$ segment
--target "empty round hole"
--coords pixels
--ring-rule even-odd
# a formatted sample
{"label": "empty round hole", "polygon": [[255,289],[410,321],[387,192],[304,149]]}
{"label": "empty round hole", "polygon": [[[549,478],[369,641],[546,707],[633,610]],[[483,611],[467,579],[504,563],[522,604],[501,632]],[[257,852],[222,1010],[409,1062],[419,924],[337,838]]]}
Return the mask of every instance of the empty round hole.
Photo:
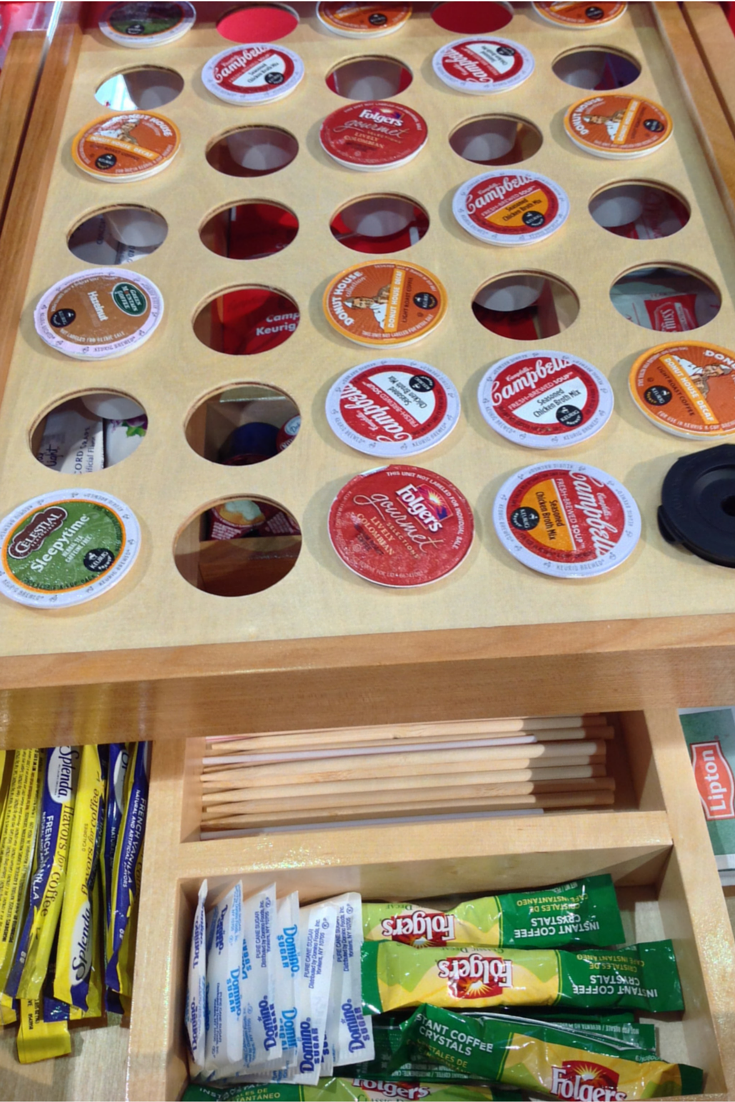
{"label": "empty round hole", "polygon": [[176,72],[166,68],[147,66],[132,69],[118,73],[106,79],[96,90],[95,97],[99,103],[115,111],[128,111],[138,109],[152,110],[162,107],[178,97],[184,87],[184,79]]}
{"label": "empty round hole", "polygon": [[566,83],[575,87],[591,90],[611,90],[626,86],[636,80],[641,71],[641,65],[631,56],[619,51],[613,51],[603,48],[573,49],[557,57],[552,66],[554,74]]}
{"label": "empty round hole", "polygon": [[495,334],[515,340],[523,341],[543,339],[554,336],[568,328],[576,319],[579,309],[579,301],[574,291],[565,283],[553,276],[540,272],[512,272],[496,278],[483,285],[476,294],[472,304],[473,313],[480,323]]}
{"label": "empty round hole", "polygon": [[468,2],[468,0],[451,0],[451,2],[438,3],[431,11],[432,20],[444,30],[460,34],[477,34],[495,32],[506,26],[513,19],[513,10],[510,4],[499,2]]}
{"label": "empty round hole", "polygon": [[168,230],[167,222],[160,214],[145,207],[129,206],[103,209],[87,217],[73,229],[68,238],[68,248],[78,259],[100,266],[131,263],[155,251],[165,240]]}
{"label": "empty round hole", "polygon": [[729,516],[735,517],[735,496],[730,495],[721,502],[721,509]]}
{"label": "empty round hole", "polygon": [[185,428],[186,439],[195,452],[211,462],[231,466],[242,466],[260,463],[276,456],[291,444],[299,431],[301,420],[298,407],[285,392],[264,384],[248,382],[217,390],[198,403],[188,417]]}
{"label": "empty round hole", "polygon": [[217,502],[190,520],[179,533],[174,547],[174,558],[179,572],[189,584],[210,594],[225,597],[238,597],[263,591],[278,583],[293,569],[301,548],[301,532],[298,522],[285,507],[269,499],[244,494]]}
{"label": "empty round hole", "polygon": [[278,204],[264,202],[248,202],[225,208],[208,218],[200,229],[200,238],[207,248],[218,255],[238,260],[250,260],[270,256],[286,248],[296,237],[298,230],[298,218],[289,209]]}
{"label": "empty round hole", "polygon": [[130,396],[116,391],[90,391],[77,394],[59,403],[43,415],[33,426],[30,437],[31,449],[37,460],[45,467],[65,475],[89,475],[118,463],[134,452],[142,442],[147,432],[147,418],[144,407]]}
{"label": "empty round hole", "polygon": [[411,84],[413,76],[410,70],[401,62],[393,58],[380,56],[367,56],[345,60],[331,70],[326,79],[327,86],[338,95],[351,100],[384,100],[389,99],[403,91]]}
{"label": "empty round hole", "polygon": [[254,42],[263,43],[276,41],[292,33],[299,23],[299,16],[293,8],[282,4],[247,4],[228,11],[217,23],[217,29],[220,35],[226,39],[238,43],[249,43]]}
{"label": "empty round hole", "polygon": [[206,156],[209,164],[223,174],[240,177],[259,177],[279,171],[294,160],[298,152],[298,140],[287,131],[274,127],[252,126],[232,131],[215,140],[207,149]]}
{"label": "empty round hole", "polygon": [[331,220],[330,229],[335,238],[346,246],[358,252],[375,254],[400,251],[417,243],[426,233],[429,227],[429,217],[425,209],[413,200],[397,195],[375,195],[354,200],[339,210]]}
{"label": "empty round hole", "polygon": [[647,240],[666,237],[676,233],[686,225],[690,217],[690,211],[684,199],[674,192],[658,184],[645,182],[631,182],[611,185],[601,190],[592,197],[589,204],[590,213],[597,224],[616,235],[633,239]]}
{"label": "empty round hole", "polygon": [[194,331],[199,340],[213,350],[232,355],[250,355],[272,350],[287,341],[299,324],[300,315],[297,303],[282,292],[265,286],[244,286],[222,292],[206,302],[199,310],[194,320]]}
{"label": "empty round hole", "polygon": [[449,141],[451,148],[464,159],[478,164],[503,166],[518,163],[532,157],[540,148],[543,141],[541,133],[535,125],[521,118],[501,115],[495,115],[471,119],[461,124],[450,134]]}
{"label": "empty round hole", "polygon": [[641,327],[659,332],[685,332],[705,325],[718,314],[721,304],[721,297],[715,286],[702,274],[692,270],[666,265],[634,269],[620,276],[611,287],[610,298],[617,311],[624,317]]}

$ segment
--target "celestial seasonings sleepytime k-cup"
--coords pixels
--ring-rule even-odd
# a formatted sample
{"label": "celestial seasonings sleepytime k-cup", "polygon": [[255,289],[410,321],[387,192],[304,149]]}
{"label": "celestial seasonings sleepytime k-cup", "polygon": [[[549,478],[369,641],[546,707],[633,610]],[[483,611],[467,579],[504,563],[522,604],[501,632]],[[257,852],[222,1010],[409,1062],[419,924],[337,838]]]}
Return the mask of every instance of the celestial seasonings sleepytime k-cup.
{"label": "celestial seasonings sleepytime k-cup", "polygon": [[692,439],[725,437],[735,433],[735,352],[708,342],[683,340],[660,345],[644,353],[633,364],[629,377],[629,387],[633,400],[642,413],[658,427],[676,436]]}
{"label": "celestial seasonings sleepytime k-cup", "polygon": [[73,140],[71,151],[74,162],[85,173],[101,180],[114,183],[121,183],[145,179],[165,169],[178,153],[181,143],[180,131],[171,120],[154,111],[132,111],[124,113],[100,117],[82,127]]}
{"label": "celestial seasonings sleepytime k-cup", "polygon": [[534,59],[530,52],[520,44],[505,39],[487,36],[483,38],[469,38],[453,41],[440,48],[434,55],[432,63],[435,74],[453,90],[471,94],[482,94],[503,92],[516,87],[530,77],[534,69]]}
{"label": "celestial seasonings sleepytime k-cup", "polygon": [[321,24],[333,33],[341,37],[364,39],[371,39],[388,35],[401,28],[411,16],[412,5],[407,3],[390,3],[380,4],[319,2],[316,13]]}
{"label": "celestial seasonings sleepytime k-cup", "polygon": [[534,2],[533,7],[537,14],[545,21],[554,25],[574,30],[588,30],[617,21],[624,14],[628,3],[618,2],[605,2],[593,4],[577,2]]}
{"label": "celestial seasonings sleepytime k-cup", "polygon": [[376,346],[414,343],[440,325],[447,308],[447,295],[443,286],[433,274],[418,265],[400,261],[380,260],[354,266],[343,271],[333,278],[323,295],[323,308],[328,322],[338,333],[361,345]]}
{"label": "celestial seasonings sleepytime k-cup", "polygon": [[241,106],[255,106],[274,102],[290,94],[301,81],[304,75],[304,66],[300,56],[282,46],[265,43],[251,43],[244,45],[232,46],[216,55],[207,62],[202,71],[202,80],[208,91],[225,102]]}
{"label": "celestial seasonings sleepytime k-cup", "polygon": [[504,169],[478,175],[460,186],[455,193],[452,204],[454,216],[461,226],[474,237],[486,243],[503,246],[527,245],[546,239],[563,225],[569,215],[569,200],[562,188],[547,177],[522,170]]}
{"label": "celestial seasonings sleepytime k-cup", "polygon": [[563,123],[567,135],[575,145],[593,155],[613,160],[630,159],[649,154],[662,147],[671,137],[674,123],[667,111],[657,103],[635,95],[618,92],[590,96],[572,105],[566,112]]}
{"label": "celestial seasonings sleepytime k-cup", "polygon": [[320,127],[320,144],[327,154],[343,166],[360,171],[376,171],[402,166],[412,160],[424,146],[428,134],[426,122],[418,113],[402,104],[386,101],[361,100],[349,103],[328,115]]}
{"label": "celestial seasonings sleepytime k-cup", "polygon": [[99,30],[117,45],[140,49],[170,44],[183,36],[195,22],[196,11],[192,3],[184,2],[161,2],[112,3],[105,9],[99,22]]}

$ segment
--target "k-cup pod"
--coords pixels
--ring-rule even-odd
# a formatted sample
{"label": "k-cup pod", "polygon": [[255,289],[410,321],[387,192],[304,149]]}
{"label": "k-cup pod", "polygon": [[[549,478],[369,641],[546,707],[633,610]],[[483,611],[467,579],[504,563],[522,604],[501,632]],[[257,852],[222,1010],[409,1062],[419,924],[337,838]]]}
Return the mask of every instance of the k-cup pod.
{"label": "k-cup pod", "polygon": [[278,434],[276,440],[276,448],[279,453],[283,451],[291,445],[295,439],[301,427],[301,417],[298,415],[291,418],[278,430]]}
{"label": "k-cup pod", "polygon": [[341,221],[348,231],[357,237],[382,238],[394,236],[403,232],[412,224],[413,214],[412,208],[405,200],[388,196],[377,196],[346,207],[341,213]]}
{"label": "k-cup pod", "polygon": [[505,39],[489,36],[482,38],[470,38],[454,41],[440,48],[434,55],[432,62],[434,72],[444,83],[454,90],[471,94],[484,94],[502,92],[516,87],[530,77],[534,69],[534,59],[530,52],[519,44]]}
{"label": "k-cup pod", "polygon": [[691,439],[703,439],[728,436],[735,433],[735,352],[708,342],[684,340],[661,345],[646,352],[635,361],[629,374],[629,388],[634,402],[641,412],[658,427],[676,436]]}
{"label": "k-cup pod", "polygon": [[81,400],[85,407],[96,416],[105,419],[123,420],[145,415],[145,410],[139,403],[123,395],[107,393],[102,392],[98,394],[81,394]]}
{"label": "k-cup pod", "polygon": [[277,446],[278,428],[274,425],[263,422],[249,422],[235,428],[220,449],[219,456],[221,462],[233,466],[242,466],[260,462],[277,455]]}
{"label": "k-cup pod", "polygon": [[337,36],[360,39],[372,39],[390,34],[401,28],[411,16],[412,5],[404,3],[369,4],[355,3],[321,2],[317,4],[317,16],[320,23]]}
{"label": "k-cup pod", "polygon": [[520,470],[505,482],[496,496],[493,512],[494,526],[499,539],[507,551],[526,566],[548,576],[562,578],[587,578],[604,574],[618,566],[630,556],[638,542],[641,530],[640,514],[633,498],[617,480],[603,471],[584,464],[555,460]]}
{"label": "k-cup pod", "polygon": [[546,239],[563,225],[569,215],[569,200],[562,188],[551,180],[538,174],[513,169],[494,171],[476,176],[461,186],[454,195],[452,207],[455,218],[466,231],[479,240],[495,245],[510,246],[530,244]]}
{"label": "k-cup pod", "polygon": [[242,106],[254,106],[274,102],[290,94],[301,81],[304,75],[304,66],[300,57],[283,46],[264,43],[256,43],[229,47],[209,60],[202,69],[202,80],[208,91],[225,102]]}
{"label": "k-cup pod", "polygon": [[421,339],[438,326],[446,313],[447,299],[445,288],[431,273],[417,265],[387,260],[352,266],[342,272],[331,281],[324,294],[323,306],[328,322],[337,332],[358,344],[371,346],[409,344]]}
{"label": "k-cup pod", "polygon": [[614,229],[634,223],[641,217],[644,209],[644,200],[638,193],[642,190],[639,185],[632,185],[624,191],[620,190],[619,194],[608,195],[602,194],[589,205],[596,223],[607,229]]}
{"label": "k-cup pod", "polygon": [[383,170],[404,165],[413,159],[425,144],[428,132],[425,121],[418,113],[403,105],[389,101],[360,101],[350,103],[329,115],[322,124],[320,131],[320,143],[327,154],[346,167],[363,171]]}
{"label": "k-cup pod", "polygon": [[142,208],[113,208],[105,212],[107,221],[119,242],[135,249],[152,249],[159,246],[165,240],[168,230],[166,222],[158,215]]}
{"label": "k-cup pod", "polygon": [[659,531],[667,542],[680,545],[706,561],[731,568],[735,565],[735,444],[722,444],[678,459],[669,470],[664,479],[658,516]]}
{"label": "k-cup pod", "polygon": [[662,147],[670,138],[673,131],[673,122],[667,111],[657,103],[632,94],[612,93],[594,95],[576,103],[568,109],[564,118],[564,128],[571,141],[580,148],[596,156],[611,159],[631,159],[649,154]]}
{"label": "k-cup pod", "polygon": [[514,282],[496,286],[493,282],[481,290],[476,297],[476,302],[486,309],[498,312],[509,313],[526,309],[538,301],[543,291],[543,279],[533,275],[525,276],[520,273]]}
{"label": "k-cup pod", "polygon": [[0,522],[0,593],[19,603],[39,608],[57,608],[81,604],[102,594],[118,583],[131,569],[139,552],[140,538],[139,524],[132,511],[115,497],[95,490],[75,489],[46,494],[23,503]]}
{"label": "k-cup pod", "polygon": [[294,140],[288,133],[272,128],[249,127],[226,134],[226,143],[232,159],[239,165],[252,172],[267,173],[277,171],[291,162],[294,157]]}
{"label": "k-cup pod", "polygon": [[460,491],[441,475],[417,467],[400,464],[369,471],[355,477],[340,490],[331,507],[328,522],[330,540],[337,554],[351,571],[371,582],[388,587],[405,588],[426,585],[445,577],[457,568],[469,552],[473,537],[474,523],[470,506]]}
{"label": "k-cup pod", "polygon": [[76,165],[84,172],[96,178],[115,183],[145,179],[166,168],[178,153],[181,141],[178,129],[173,122],[161,115],[148,111],[134,111],[95,119],[80,130],[72,142],[72,157]]}
{"label": "k-cup pod", "polygon": [[544,21],[560,27],[576,30],[593,29],[601,25],[608,25],[618,20],[626,10],[628,3],[606,2],[594,4],[578,3],[533,2],[533,8]]}
{"label": "k-cup pod", "polygon": [[137,348],[149,338],[163,317],[163,300],[159,290],[151,281],[140,275],[113,269],[98,268],[74,274],[55,284],[43,295],[34,312],[34,322],[37,333],[49,346],[71,357],[91,361],[117,357]]}
{"label": "k-cup pod", "polygon": [[516,144],[518,133],[518,123],[516,119],[497,116],[490,120],[480,119],[466,123],[451,136],[451,145],[454,150],[467,160],[481,164],[499,161],[510,153]]}
{"label": "k-cup pod", "polygon": [[590,364],[578,357],[555,351],[521,352],[501,360],[488,370],[478,387],[478,402],[484,418],[491,428],[507,439],[526,447],[549,449],[573,446],[595,435],[608,421],[612,413],[614,402],[613,390],[604,375]]}
{"label": "k-cup pod", "polygon": [[345,373],[331,386],[326,403],[327,419],[336,436],[345,443],[361,452],[385,458],[396,458],[410,456],[426,450],[443,440],[457,424],[461,408],[459,394],[450,379],[435,368],[415,360],[372,360]]}
{"label": "k-cup pod", "polygon": [[170,44],[183,36],[195,24],[196,12],[192,3],[180,2],[111,3],[104,11],[99,23],[99,30],[117,45],[138,49]]}

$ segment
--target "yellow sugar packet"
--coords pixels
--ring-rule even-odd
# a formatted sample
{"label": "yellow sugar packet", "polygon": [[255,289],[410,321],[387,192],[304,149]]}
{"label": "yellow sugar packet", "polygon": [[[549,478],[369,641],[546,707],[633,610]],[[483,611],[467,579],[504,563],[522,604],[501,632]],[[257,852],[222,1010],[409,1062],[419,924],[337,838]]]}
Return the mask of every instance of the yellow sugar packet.
{"label": "yellow sugar packet", "polygon": [[20,1022],[17,1039],[18,1060],[24,1065],[60,1056],[69,1055],[71,1051],[71,1041],[67,1021],[44,1022],[42,1016],[42,1000],[38,999],[30,1000],[20,999]]}
{"label": "yellow sugar packet", "polygon": [[8,995],[0,992],[0,1029],[15,1023],[17,1020],[17,1015],[14,1004],[14,1000]]}
{"label": "yellow sugar packet", "polygon": [[12,964],[24,909],[32,863],[38,818],[38,799],[41,761],[43,752],[37,749],[15,750],[6,803],[2,832],[0,836],[0,992],[4,989]]}

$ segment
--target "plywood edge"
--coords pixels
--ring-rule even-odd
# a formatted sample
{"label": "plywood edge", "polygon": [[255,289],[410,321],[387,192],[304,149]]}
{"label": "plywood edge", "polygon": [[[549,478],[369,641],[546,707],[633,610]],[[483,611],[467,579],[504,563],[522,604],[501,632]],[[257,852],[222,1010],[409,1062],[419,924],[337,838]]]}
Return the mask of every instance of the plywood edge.
{"label": "plywood edge", "polygon": [[714,2],[703,2],[687,2],[682,5],[685,20],[699,51],[700,56],[731,129],[735,134],[735,39],[721,5]]}
{"label": "plywood edge", "polygon": [[19,32],[13,35],[0,76],[0,229],[3,224],[32,103],[42,57],[46,32],[39,30]]}

